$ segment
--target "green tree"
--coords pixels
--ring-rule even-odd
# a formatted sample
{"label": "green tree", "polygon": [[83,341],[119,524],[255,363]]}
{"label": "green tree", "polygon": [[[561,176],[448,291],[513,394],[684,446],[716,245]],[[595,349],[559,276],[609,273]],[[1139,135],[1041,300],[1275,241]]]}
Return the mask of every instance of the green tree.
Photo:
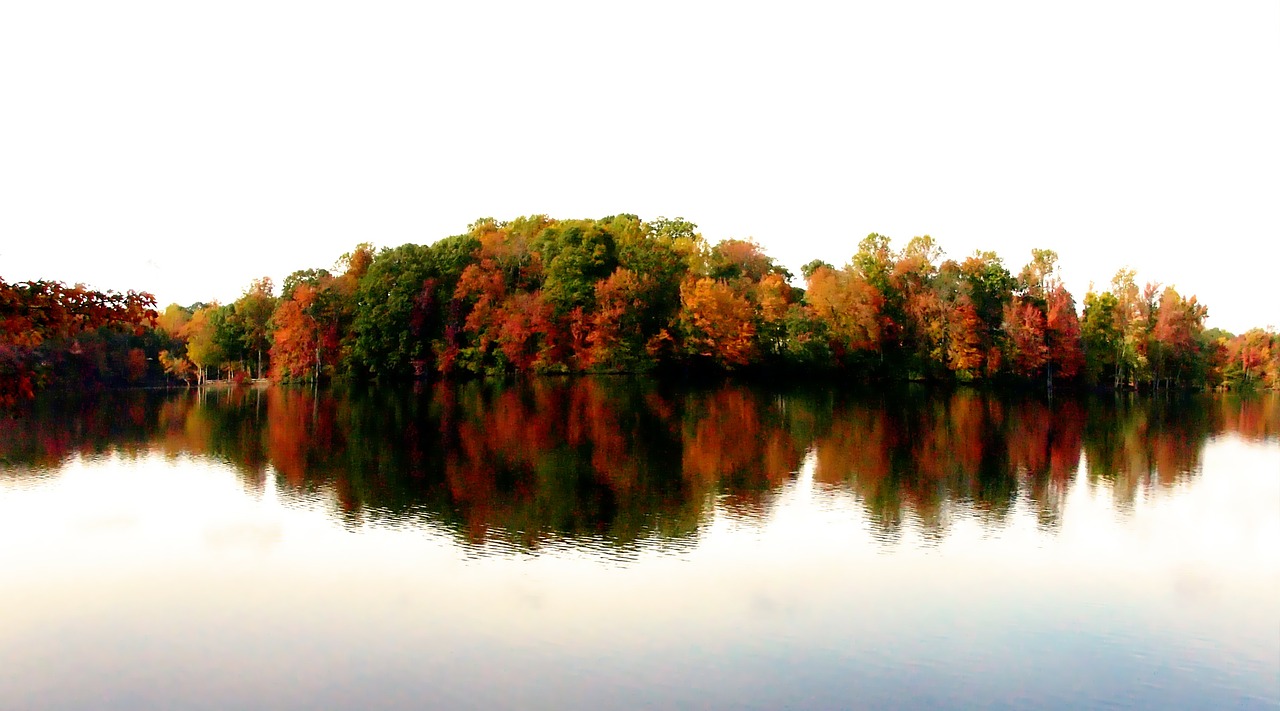
{"label": "green tree", "polygon": [[807,263],[801,267],[801,275],[807,282],[818,269],[823,267],[834,270],[835,268],[833,265],[820,259],[814,259]]}
{"label": "green tree", "polygon": [[398,247],[384,249],[375,257],[363,279],[358,284],[356,298],[354,360],[360,371],[374,376],[401,377],[412,374],[412,364],[428,359],[431,334],[423,332],[424,312],[434,306],[436,275],[429,247],[415,244],[405,244]]}
{"label": "green tree", "polygon": [[594,221],[581,220],[556,224],[543,231],[536,245],[545,265],[545,278],[542,289],[546,301],[554,307],[557,316],[563,316],[577,306],[590,311],[594,304],[595,283],[610,276],[618,265],[617,246],[613,235]]}
{"label": "green tree", "polygon": [[378,377],[397,378],[421,375],[431,368],[434,357],[432,344],[443,336],[453,295],[463,270],[474,261],[481,242],[473,235],[458,235],[440,241],[430,246],[408,244],[380,251],[359,283],[356,302],[354,360],[359,371]]}
{"label": "green tree", "polygon": [[215,307],[208,316],[213,329],[213,336],[221,361],[219,367],[228,369],[228,377],[238,370],[243,370],[246,357],[244,325],[236,318],[233,305]]}
{"label": "green tree", "polygon": [[291,300],[297,287],[302,283],[318,289],[325,280],[332,278],[332,274],[326,269],[305,269],[295,271],[286,277],[282,286],[281,301],[283,302]]}
{"label": "green tree", "polygon": [[217,338],[217,327],[214,316],[221,308],[216,302],[194,312],[190,320],[183,328],[181,336],[186,340],[187,359],[194,365],[198,384],[203,385],[208,379],[208,369],[221,367],[224,357]]}
{"label": "green tree", "polygon": [[264,377],[262,355],[270,349],[271,341],[270,326],[271,318],[277,306],[272,280],[267,276],[253,281],[238,300],[233,303],[234,319],[239,328],[242,349],[256,359],[256,377],[260,378]]}
{"label": "green tree", "polygon": [[1091,287],[1085,297],[1081,333],[1085,358],[1085,375],[1087,381],[1096,384],[1107,382],[1114,384],[1118,356],[1122,351],[1123,335],[1119,329],[1116,312],[1120,304],[1115,295],[1109,291],[1097,293]]}

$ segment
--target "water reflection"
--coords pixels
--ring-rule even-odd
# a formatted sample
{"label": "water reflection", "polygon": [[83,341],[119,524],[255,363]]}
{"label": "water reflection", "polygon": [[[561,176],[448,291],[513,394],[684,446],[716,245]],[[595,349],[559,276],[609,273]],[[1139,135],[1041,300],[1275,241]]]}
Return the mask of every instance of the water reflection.
{"label": "water reflection", "polygon": [[1280,406],[1275,396],[1252,398],[1219,396],[1045,398],[1004,396],[964,389],[941,394],[908,389],[876,394],[722,386],[693,390],[628,379],[541,380],[512,386],[475,383],[410,391],[324,392],[296,389],[110,393],[94,399],[46,399],[25,416],[0,420],[0,470],[5,477],[48,476],[73,455],[200,455],[231,464],[249,491],[262,492],[271,476],[281,495],[302,500],[325,496],[348,527],[371,523],[445,528],[466,545],[534,549],[565,540],[623,550],[641,541],[688,542],[715,509],[748,522],[767,516],[774,498],[811,455],[813,483],[854,495],[881,541],[893,542],[910,519],[926,539],[940,540],[958,514],[1000,528],[1018,504],[1032,508],[1041,527],[1058,526],[1070,485],[1085,469],[1090,486],[1107,486],[1120,506],[1198,475],[1203,447],[1212,437],[1230,432],[1251,440],[1280,439]]}

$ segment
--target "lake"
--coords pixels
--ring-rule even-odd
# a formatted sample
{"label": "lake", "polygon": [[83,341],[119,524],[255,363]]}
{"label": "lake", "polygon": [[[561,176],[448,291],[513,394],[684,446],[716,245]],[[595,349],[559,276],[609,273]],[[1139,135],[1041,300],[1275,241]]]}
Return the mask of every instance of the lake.
{"label": "lake", "polygon": [[883,392],[586,378],[360,391],[285,389],[111,393],[43,398],[20,417],[0,417],[0,709],[461,709],[1280,708],[1280,398],[1221,395],[1012,396],[960,389],[933,393],[904,387]]}

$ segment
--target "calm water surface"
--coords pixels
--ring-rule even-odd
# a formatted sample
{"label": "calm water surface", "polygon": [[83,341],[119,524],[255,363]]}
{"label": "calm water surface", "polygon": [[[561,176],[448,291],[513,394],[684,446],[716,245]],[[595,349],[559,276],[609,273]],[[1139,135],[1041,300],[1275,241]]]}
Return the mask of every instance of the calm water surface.
{"label": "calm water surface", "polygon": [[863,394],[724,386],[678,389],[627,380],[576,380],[347,393],[286,390],[112,394],[83,399],[46,399],[22,417],[0,419],[0,709],[847,708],[1280,708],[1280,401],[1276,397],[1010,398],[976,392]]}

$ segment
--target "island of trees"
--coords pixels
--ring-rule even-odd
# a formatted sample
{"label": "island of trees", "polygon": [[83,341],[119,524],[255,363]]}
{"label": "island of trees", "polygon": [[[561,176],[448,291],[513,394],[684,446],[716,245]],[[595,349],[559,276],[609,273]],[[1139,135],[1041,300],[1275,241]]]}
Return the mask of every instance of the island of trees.
{"label": "island of trees", "polygon": [[102,292],[48,281],[0,283],[0,402],[14,403],[52,385],[94,386],[257,378],[315,381],[342,377],[380,381],[498,375],[654,371],[824,374],[857,381],[902,380],[1059,383],[1108,388],[1280,388],[1280,333],[1257,328],[1238,335],[1204,327],[1207,307],[1170,286],[1136,284],[1134,271],[1121,268],[1105,291],[1089,290],[1080,309],[1061,281],[1055,252],[1038,248],[1015,275],[993,251],[949,260],[931,237],[914,237],[900,250],[879,233],[863,238],[848,263],[840,267],[815,260],[801,268],[803,284],[752,241],[729,239],[710,246],[687,220],[618,215],[601,219],[559,220],[539,215],[503,222],[479,219],[466,232],[429,245],[409,244],[378,250],[364,242],[340,257],[333,269],[303,269],[287,276],[278,295],[270,278],[255,280],[233,304],[170,305],[161,313],[150,294]]}

